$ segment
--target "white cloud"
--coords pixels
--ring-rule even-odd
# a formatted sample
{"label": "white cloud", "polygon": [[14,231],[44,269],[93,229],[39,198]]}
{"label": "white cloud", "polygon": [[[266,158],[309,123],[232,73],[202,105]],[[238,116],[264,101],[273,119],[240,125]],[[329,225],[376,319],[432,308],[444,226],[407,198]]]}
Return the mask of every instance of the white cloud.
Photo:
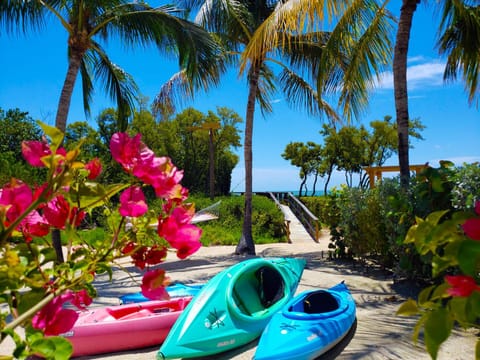
{"label": "white cloud", "polygon": [[[439,86],[443,85],[443,75],[445,64],[437,61],[422,63],[420,64],[408,66],[407,71],[407,80],[409,89],[417,89],[426,87]],[[378,89],[393,89],[393,73],[389,71],[380,75],[380,80],[375,87]],[[423,59],[420,57],[412,58],[417,61]]]}
{"label": "white cloud", "polygon": [[461,166],[464,164],[471,164],[476,162],[480,162],[480,156],[456,156],[458,157],[454,157],[442,159],[434,159],[429,161],[429,164],[434,167],[438,167],[440,163],[440,161],[444,161],[447,160],[452,162],[457,166]]}

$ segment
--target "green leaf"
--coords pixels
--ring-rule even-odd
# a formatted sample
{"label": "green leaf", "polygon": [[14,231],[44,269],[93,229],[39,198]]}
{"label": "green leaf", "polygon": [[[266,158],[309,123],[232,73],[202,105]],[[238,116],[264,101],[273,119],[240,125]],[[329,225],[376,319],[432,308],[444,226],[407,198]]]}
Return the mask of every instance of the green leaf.
{"label": "green leaf", "polygon": [[70,359],[73,352],[73,348],[71,343],[66,339],[62,337],[54,337],[44,338],[34,341],[31,345],[32,350],[36,353],[42,354],[46,359],[59,360],[65,360]]}
{"label": "green leaf", "polygon": [[432,358],[436,359],[440,345],[448,338],[450,334],[453,327],[453,319],[445,308],[439,308],[429,313],[426,317],[424,331],[426,348]]}
{"label": "green leaf", "polygon": [[430,299],[432,293],[435,287],[436,286],[429,286],[421,291],[418,296],[418,304],[421,306],[425,306],[425,305]]}
{"label": "green leaf", "polygon": [[466,274],[475,277],[480,271],[480,241],[476,241],[468,239],[461,242],[458,252],[458,260],[460,269]]}
{"label": "green leaf", "polygon": [[445,214],[449,212],[449,210],[444,210],[442,211],[438,211],[431,213],[426,217],[425,221],[429,223],[433,226],[437,225]]}
{"label": "green leaf", "polygon": [[59,148],[63,141],[64,135],[59,129],[53,126],[50,126],[42,122],[38,121],[39,126],[41,127],[44,132],[50,139],[51,140],[50,147],[53,153],[55,153],[58,148]]}
{"label": "green leaf", "polygon": [[401,305],[398,310],[397,309],[396,315],[403,316],[409,316],[416,315],[419,313],[419,309],[415,300],[411,299],[408,299],[407,301],[402,304]]}

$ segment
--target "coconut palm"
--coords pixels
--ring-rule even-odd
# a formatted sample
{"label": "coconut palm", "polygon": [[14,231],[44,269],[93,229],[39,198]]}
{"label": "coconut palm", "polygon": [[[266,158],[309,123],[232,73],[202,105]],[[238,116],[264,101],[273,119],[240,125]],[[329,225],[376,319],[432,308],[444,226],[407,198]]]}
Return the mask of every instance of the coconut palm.
{"label": "coconut palm", "polygon": [[[356,1],[363,4],[351,8],[349,13],[338,19],[343,28],[328,32],[323,30],[321,26],[314,28],[303,28],[304,19],[299,18],[292,3],[299,3],[306,7],[315,7],[315,20],[332,19],[335,13],[341,13],[345,8],[342,1],[328,2],[329,14],[324,13],[324,1],[280,1],[224,0],[220,1],[184,0],[180,3],[191,10],[198,10],[195,21],[209,30],[224,47],[227,63],[241,65],[242,72],[246,73],[248,88],[244,142],[245,180],[245,200],[242,236],[236,248],[237,254],[256,254],[252,234],[252,143],[255,106],[257,102],[263,114],[272,112],[270,98],[277,90],[277,86],[284,94],[290,105],[300,108],[306,108],[311,115],[326,114],[332,121],[340,121],[336,108],[323,99],[322,94],[329,91],[333,92],[343,86],[344,91],[339,101],[344,107],[346,113],[358,111],[365,102],[367,85],[370,79],[369,74],[380,67],[378,62],[380,53],[380,63],[384,62],[389,46],[386,36],[380,38],[377,31],[367,25],[363,26],[365,20],[374,22],[376,26],[387,27],[383,11],[371,1]],[[181,90],[182,75],[178,74],[157,97],[154,104],[159,105],[172,104],[171,88],[176,84]],[[294,27],[284,32],[282,19],[289,18]],[[342,38],[349,38],[349,46],[340,47],[335,45]],[[324,83],[317,92],[311,83],[320,82],[320,77]],[[370,48],[366,46],[367,40],[374,42]],[[350,35],[341,37],[342,31]],[[355,74],[355,67],[362,72]],[[356,43],[356,52],[351,50]],[[279,69],[279,74],[275,75],[275,69]],[[304,31],[297,31],[297,25]]]}
{"label": "coconut palm", "polygon": [[[26,32],[28,30],[40,31],[52,18],[60,24],[68,34],[68,40],[66,44],[68,59],[68,68],[59,100],[55,123],[56,127],[65,132],[72,94],[78,73],[80,73],[82,82],[84,109],[89,114],[94,79],[98,79],[112,99],[116,100],[120,122],[119,130],[124,131],[128,123],[128,116],[133,113],[136,97],[137,87],[131,76],[111,61],[97,39],[105,41],[110,38],[120,41],[125,46],[145,46],[152,44],[167,52],[172,52],[178,56],[180,65],[194,82],[201,77],[203,82],[210,77],[203,69],[215,69],[209,63],[216,54],[215,42],[210,38],[209,34],[197,25],[176,16],[182,13],[171,5],[154,8],[143,2],[128,2],[120,0],[4,0],[0,2],[0,23],[8,31]],[[58,231],[53,233],[54,243],[59,259],[63,261]]]}
{"label": "coconut palm", "polygon": [[[447,0],[438,3],[443,4],[442,18],[439,33],[439,49],[441,54],[447,54],[448,58],[444,75],[444,79],[456,79],[459,69],[463,68],[463,73],[470,102],[474,101],[478,94],[477,88],[479,79],[480,55],[478,50],[480,45],[480,7],[477,0]],[[413,16],[421,0],[403,0],[400,13],[393,60],[393,71],[395,102],[398,131],[398,150],[401,184],[403,188],[408,188],[410,175],[409,164],[409,153],[408,126],[409,120],[407,82],[407,57]]]}

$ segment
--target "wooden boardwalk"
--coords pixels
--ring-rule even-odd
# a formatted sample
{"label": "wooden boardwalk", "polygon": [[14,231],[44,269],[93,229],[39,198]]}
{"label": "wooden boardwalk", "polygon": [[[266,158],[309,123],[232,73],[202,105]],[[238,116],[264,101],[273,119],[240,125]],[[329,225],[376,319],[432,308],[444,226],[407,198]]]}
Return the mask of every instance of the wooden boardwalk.
{"label": "wooden boardwalk", "polygon": [[289,222],[290,238],[291,244],[318,244],[321,250],[328,250],[329,236],[329,231],[325,229],[321,230],[321,235],[318,243],[316,243],[299,220],[288,206],[284,204],[280,205],[285,217],[285,221]]}

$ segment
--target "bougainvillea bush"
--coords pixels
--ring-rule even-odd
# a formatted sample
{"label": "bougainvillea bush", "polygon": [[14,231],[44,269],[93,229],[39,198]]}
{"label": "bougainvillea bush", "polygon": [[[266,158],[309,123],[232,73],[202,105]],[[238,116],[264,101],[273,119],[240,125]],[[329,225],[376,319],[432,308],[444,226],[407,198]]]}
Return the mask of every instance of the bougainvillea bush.
{"label": "bougainvillea bush", "polygon": [[[72,345],[60,335],[71,329],[79,315],[75,308],[82,309],[91,304],[96,292],[93,282],[98,273],[111,273],[116,260],[129,255],[134,264],[145,272],[141,286],[143,294],[153,300],[169,297],[164,288],[168,283],[168,277],[158,264],[164,261],[170,248],[182,260],[200,248],[201,230],[190,222],[194,214],[194,205],[187,202],[188,192],[180,183],[183,173],[175,167],[168,157],[157,157],[141,140],[140,134],[132,137],[125,133],[117,133],[112,136],[110,146],[112,156],[129,175],[129,183],[104,185],[95,181],[103,166],[97,158],[87,162],[78,161],[81,148],[67,150],[62,148],[63,134],[53,127],[40,124],[45,134],[43,141],[23,141],[22,154],[31,166],[48,168],[47,180],[42,184],[27,184],[15,178],[0,189],[0,319],[1,341],[11,336],[16,345],[13,354],[0,354],[0,358],[24,359],[34,355],[50,359],[68,359],[72,353]],[[101,208],[107,216],[111,235],[100,241],[85,241],[79,235],[79,227],[83,219],[96,208]],[[63,248],[65,261],[59,261],[49,235],[52,229],[59,229],[67,243]],[[143,190],[147,186],[153,188],[162,205],[160,213],[154,213],[147,205]],[[11,241],[20,237],[21,241]]]}
{"label": "bougainvillea bush", "polygon": [[[401,305],[398,314],[406,316],[418,316],[418,320],[414,330],[414,340],[417,341],[422,329],[426,348],[433,359],[437,357],[440,346],[449,337],[454,326],[459,326],[465,328],[480,328],[480,201],[477,200],[474,211],[459,211],[455,212],[443,211],[433,212],[424,219],[417,218],[416,224],[411,227],[404,242],[414,244],[420,255],[430,255],[432,259],[432,275],[437,282],[421,291],[417,300],[410,299]],[[476,342],[475,358],[480,360],[480,338]]]}

